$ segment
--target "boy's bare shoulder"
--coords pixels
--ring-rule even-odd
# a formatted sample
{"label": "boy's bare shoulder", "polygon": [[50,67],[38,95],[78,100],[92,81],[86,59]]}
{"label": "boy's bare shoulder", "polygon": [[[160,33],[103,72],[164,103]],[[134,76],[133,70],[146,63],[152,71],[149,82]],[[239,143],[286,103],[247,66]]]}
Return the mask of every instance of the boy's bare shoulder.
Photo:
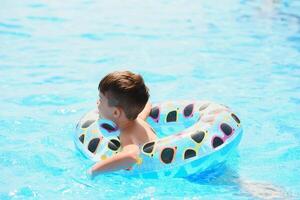
{"label": "boy's bare shoulder", "polygon": [[120,141],[123,147],[124,146],[131,144],[135,144],[134,143],[129,132],[127,131],[122,131],[120,134]]}
{"label": "boy's bare shoulder", "polygon": [[152,140],[156,139],[156,135],[155,134],[152,130],[151,128],[145,121],[141,120],[137,120],[134,126],[133,126],[125,131],[121,132],[120,137],[121,142],[123,145],[132,144],[141,145]]}

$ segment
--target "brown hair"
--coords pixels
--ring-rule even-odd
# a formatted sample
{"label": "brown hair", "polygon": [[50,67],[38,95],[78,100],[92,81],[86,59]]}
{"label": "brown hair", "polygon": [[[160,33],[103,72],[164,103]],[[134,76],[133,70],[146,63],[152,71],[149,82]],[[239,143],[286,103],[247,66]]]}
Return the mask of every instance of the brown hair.
{"label": "brown hair", "polygon": [[143,79],[139,74],[135,74],[129,71],[117,71],[108,74],[99,82],[98,90],[108,98],[109,106],[120,106],[124,110],[125,114],[128,119],[132,120],[136,119],[138,115],[144,108],[149,98],[148,88],[146,86]]}

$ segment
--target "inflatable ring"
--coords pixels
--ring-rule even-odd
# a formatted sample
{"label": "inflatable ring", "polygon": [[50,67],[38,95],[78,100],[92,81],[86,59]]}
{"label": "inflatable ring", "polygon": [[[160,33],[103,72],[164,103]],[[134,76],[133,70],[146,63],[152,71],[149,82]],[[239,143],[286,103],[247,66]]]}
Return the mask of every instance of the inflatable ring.
{"label": "inflatable ring", "polygon": [[[115,173],[145,177],[184,177],[210,169],[215,166],[223,163],[238,145],[241,139],[242,131],[240,120],[228,107],[208,101],[186,102],[182,101],[180,102],[166,102],[159,104],[154,104],[147,120],[158,136],[157,140],[148,142],[140,146],[140,154],[136,164],[129,170],[121,170]],[[76,126],[75,143],[78,149],[86,156],[94,161],[100,162],[105,159],[118,153],[122,147],[118,136],[119,132],[118,128],[110,121],[103,119],[99,119],[97,110],[92,110],[83,116]],[[207,123],[204,119],[209,116],[214,116],[214,122]]]}

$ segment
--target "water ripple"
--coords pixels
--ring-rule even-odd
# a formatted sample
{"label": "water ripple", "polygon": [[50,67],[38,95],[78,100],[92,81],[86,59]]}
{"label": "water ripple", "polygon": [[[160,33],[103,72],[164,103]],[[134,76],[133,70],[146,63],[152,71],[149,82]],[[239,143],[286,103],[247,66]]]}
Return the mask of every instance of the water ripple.
{"label": "water ripple", "polygon": [[67,21],[66,19],[58,17],[54,17],[53,15],[53,17],[49,16],[28,16],[27,19],[32,20],[40,21],[55,22],[61,23]]}
{"label": "water ripple", "polygon": [[0,31],[0,36],[12,36],[22,38],[28,38],[32,37],[31,34],[19,32],[5,31]]}
{"label": "water ripple", "polygon": [[18,103],[25,106],[61,106],[74,104],[82,101],[82,99],[71,97],[64,97],[56,95],[46,94],[42,94],[44,95],[31,95],[24,98]]}
{"label": "water ripple", "polygon": [[0,23],[0,27],[2,27],[12,29],[18,29],[23,27],[24,26],[14,24],[2,23]]}
{"label": "water ripple", "polygon": [[81,34],[80,37],[85,39],[94,40],[98,40],[96,41],[103,40],[104,40],[104,38],[98,35],[90,33],[84,33],[86,34]]}
{"label": "water ripple", "polygon": [[43,8],[47,7],[47,5],[42,3],[32,3],[28,4],[28,7],[35,8]]}

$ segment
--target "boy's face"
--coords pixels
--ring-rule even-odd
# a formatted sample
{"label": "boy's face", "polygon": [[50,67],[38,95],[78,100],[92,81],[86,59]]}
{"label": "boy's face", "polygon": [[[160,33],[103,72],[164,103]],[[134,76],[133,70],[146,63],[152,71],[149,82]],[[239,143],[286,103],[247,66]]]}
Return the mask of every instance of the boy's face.
{"label": "boy's face", "polygon": [[99,92],[99,98],[97,102],[97,105],[99,113],[102,117],[107,119],[112,120],[114,119],[114,114],[113,116],[115,108],[116,107],[113,107],[109,106],[108,101],[108,99],[103,93]]}

